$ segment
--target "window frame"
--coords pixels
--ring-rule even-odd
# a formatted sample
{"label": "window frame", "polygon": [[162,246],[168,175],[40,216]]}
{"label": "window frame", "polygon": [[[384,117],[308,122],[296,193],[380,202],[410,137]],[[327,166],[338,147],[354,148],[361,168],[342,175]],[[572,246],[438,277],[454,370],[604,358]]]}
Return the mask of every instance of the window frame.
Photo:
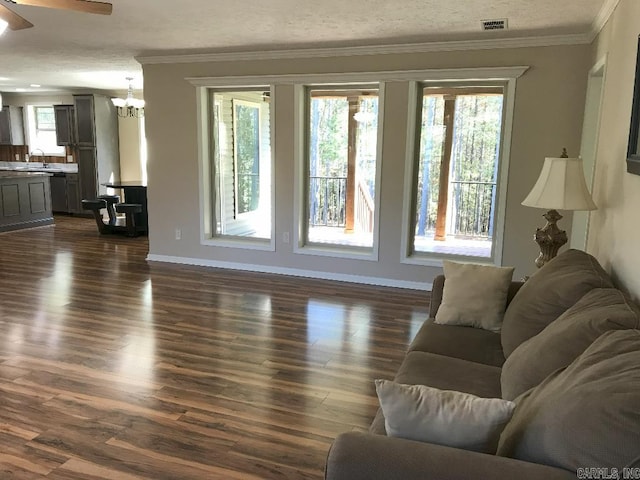
{"label": "window frame", "polygon": [[[53,105],[33,105],[34,114],[35,128],[36,132],[41,131],[51,131],[56,132],[55,117],[55,110]],[[47,108],[51,110],[53,115],[53,128],[40,128],[38,118],[38,110]]]}
{"label": "window frame", "polygon": [[[275,114],[273,106],[275,95],[274,85],[238,82],[226,83],[221,77],[221,82],[207,82],[206,86],[196,86],[198,126],[197,130],[198,138],[200,221],[200,245],[255,250],[275,251],[275,177],[274,154],[274,120]],[[242,91],[268,91],[270,95],[269,133],[270,137],[270,160],[271,164],[269,175],[271,183],[270,200],[270,231],[269,238],[262,238],[222,234],[217,234],[216,195],[218,188],[216,177],[214,143],[211,137],[214,124],[213,111],[216,105],[214,98],[215,92],[227,92]],[[234,173],[234,189],[236,182],[235,171]],[[247,212],[250,216],[254,212]]]}
{"label": "window frame", "polygon": [[[501,80],[507,82],[505,139],[511,138],[516,82],[530,67],[525,65],[511,65],[502,67],[443,68],[411,70],[384,70],[357,72],[301,73],[224,76],[189,76],[184,79],[195,88],[197,149],[199,165],[199,195],[201,228],[200,236],[202,245],[207,245],[238,248],[275,251],[276,233],[275,215],[277,207],[275,203],[275,163],[276,134],[274,126],[283,120],[278,120],[278,102],[276,96],[277,88],[289,87],[294,90],[293,133],[294,176],[293,239],[294,253],[314,253],[307,250],[302,252],[299,243],[300,235],[300,202],[305,200],[300,195],[299,187],[302,171],[300,159],[304,153],[304,130],[300,125],[304,115],[303,89],[305,85],[336,83],[341,84],[376,83],[380,85],[380,115],[384,120],[384,89],[387,82],[408,82],[410,91],[413,82],[447,82],[465,80]],[[208,233],[212,229],[210,211],[212,206],[209,200],[212,182],[208,133],[210,128],[208,115],[207,91],[212,88],[227,88],[234,89],[270,85],[272,106],[271,113],[272,187],[271,198],[272,236],[267,247],[264,242],[233,241],[212,240]],[[402,250],[400,254],[401,263],[442,266],[441,259],[421,259],[409,258],[406,251],[407,241],[406,237],[407,207],[406,202],[411,200],[407,194],[404,199],[401,239]],[[501,194],[500,208],[504,209],[507,181],[510,141],[506,140],[502,148],[504,161],[500,176]],[[408,153],[404,164],[409,165],[413,157],[411,128],[407,128]],[[496,264],[502,253],[502,236],[496,244]],[[504,210],[498,216],[501,237],[504,232]],[[317,251],[316,255],[339,256],[339,252],[333,251],[327,252]],[[379,222],[380,208],[376,207],[376,234],[379,235]],[[409,169],[405,168],[405,186],[410,184]],[[409,111],[409,127],[416,122]],[[362,259],[357,255],[347,252],[346,257]],[[383,152],[383,143],[378,141],[378,149]],[[381,175],[381,169],[377,169],[377,174]],[[380,178],[375,180],[380,186]]]}
{"label": "window frame", "polygon": [[[66,147],[57,145],[55,121],[55,110],[54,111],[54,129],[38,129],[37,112],[35,111],[39,108],[49,108],[54,109],[56,105],[53,103],[41,102],[25,104],[23,115],[25,123],[25,143],[30,146],[31,151],[38,150],[44,151],[44,156],[59,157],[66,158]],[[54,139],[56,150],[52,151],[48,149],[44,149],[34,143],[37,139],[38,131],[49,132],[53,132]],[[36,138],[32,138],[35,134]]]}
{"label": "window frame", "polygon": [[[295,119],[296,133],[294,141],[296,154],[294,192],[294,227],[293,250],[295,254],[322,256],[360,260],[379,261],[379,231],[381,183],[384,119],[384,103],[385,82],[374,80],[373,81],[351,82],[347,81],[317,82],[300,83],[294,86]],[[375,182],[373,242],[371,247],[356,246],[315,242],[308,242],[309,216],[309,141],[310,91],[319,89],[328,90],[336,89],[363,90],[374,89],[378,90],[378,124],[376,142],[376,167]]]}
{"label": "window frame", "polygon": [[[407,138],[407,153],[405,164],[401,263],[407,264],[442,267],[442,260],[471,261],[475,263],[501,265],[502,261],[505,225],[506,199],[514,107],[516,77],[492,80],[479,80],[475,79],[450,81],[436,80],[412,81],[409,87],[409,100]],[[491,256],[483,257],[414,251],[415,224],[412,220],[415,216],[417,205],[416,193],[420,147],[421,121],[421,105],[424,87],[448,88],[503,87],[502,127],[500,132],[498,166],[494,212],[494,234],[492,240]]]}

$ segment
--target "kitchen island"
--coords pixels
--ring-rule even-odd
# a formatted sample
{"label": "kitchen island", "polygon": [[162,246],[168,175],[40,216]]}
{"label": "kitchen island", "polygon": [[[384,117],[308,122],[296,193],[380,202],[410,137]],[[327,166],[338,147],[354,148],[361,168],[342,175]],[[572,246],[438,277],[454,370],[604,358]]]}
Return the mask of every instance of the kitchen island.
{"label": "kitchen island", "polygon": [[51,206],[50,173],[36,172],[0,171],[0,232],[3,232],[53,224],[54,222]]}

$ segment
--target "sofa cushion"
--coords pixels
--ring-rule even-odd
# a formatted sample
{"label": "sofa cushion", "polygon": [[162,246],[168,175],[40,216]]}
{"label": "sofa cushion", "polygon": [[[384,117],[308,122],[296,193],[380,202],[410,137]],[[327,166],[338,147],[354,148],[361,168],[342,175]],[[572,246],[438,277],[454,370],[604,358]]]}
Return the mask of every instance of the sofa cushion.
{"label": "sofa cushion", "polygon": [[611,330],[640,328],[640,312],[630,299],[617,289],[593,289],[540,333],[526,341],[516,348],[504,364],[501,376],[502,397],[511,401],[529,389],[537,385],[555,370],[566,367],[575,359],[604,332]]}
{"label": "sofa cushion", "polygon": [[486,330],[463,326],[441,325],[434,323],[433,319],[428,319],[423,324],[409,347],[409,351],[416,351],[429,352],[493,366],[502,366],[505,360],[502,350],[500,335]]}
{"label": "sofa cushion", "polygon": [[507,359],[521,343],[536,335],[585,295],[589,291],[595,288],[613,288],[610,278],[594,257],[580,250],[570,249],[555,257],[532,275],[518,291],[506,310],[503,323],[501,338],[504,354]]}
{"label": "sofa cushion", "polygon": [[427,442],[486,453],[495,454],[500,434],[511,417],[515,406],[513,402],[495,398],[482,398],[466,393],[439,389],[423,385],[406,385],[386,380],[376,380],[375,383],[380,405],[384,413],[387,434],[391,436]]}
{"label": "sofa cushion", "polygon": [[[414,351],[408,353],[396,375],[394,380],[398,383],[413,385],[426,385],[444,390],[452,390],[470,393],[477,396],[487,398],[501,398],[500,383],[500,368],[446,356],[424,352]],[[385,435],[384,420],[383,413],[379,410],[369,429],[373,433]]]}
{"label": "sofa cushion", "polygon": [[487,398],[501,398],[500,381],[501,368],[431,353],[414,351],[407,354],[394,379],[397,383],[426,385],[444,390],[452,390],[470,393],[477,396]]}
{"label": "sofa cushion", "polygon": [[514,269],[513,267],[500,267],[467,263],[461,263],[444,260],[443,264],[444,274],[447,280],[444,286],[442,303],[435,316],[435,322],[439,324],[468,326],[496,332],[500,331],[507,302],[507,296]]}
{"label": "sofa cushion", "polygon": [[501,436],[498,449],[498,455],[559,467],[575,472],[579,468],[596,466],[607,468],[640,467],[640,330],[631,329],[606,332],[589,347],[567,368],[555,372],[537,386],[516,399],[516,411]]}

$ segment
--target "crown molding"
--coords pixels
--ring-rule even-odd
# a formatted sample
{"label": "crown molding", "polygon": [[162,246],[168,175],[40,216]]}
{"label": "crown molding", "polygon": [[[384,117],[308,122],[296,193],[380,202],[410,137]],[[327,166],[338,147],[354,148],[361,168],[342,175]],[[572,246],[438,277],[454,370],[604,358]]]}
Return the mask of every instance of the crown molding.
{"label": "crown molding", "polygon": [[206,77],[188,77],[184,79],[196,87],[233,87],[239,85],[246,86],[263,86],[273,84],[303,84],[350,83],[355,84],[360,83],[398,81],[433,81],[444,80],[448,81],[463,80],[505,80],[522,76],[529,68],[529,66],[512,66],[508,67],[492,67],[414,70],[362,72],[307,74],[290,74]]}
{"label": "crown molding", "polygon": [[621,0],[605,0],[604,4],[598,13],[592,24],[591,29],[589,33],[589,43],[593,42],[614,12],[620,1]]}
{"label": "crown molding", "polygon": [[[366,46],[299,49],[194,54],[138,56],[134,58],[142,65],[159,64],[194,63],[233,61],[247,61],[310,58],[402,54],[494,49],[537,47],[584,44],[592,43],[591,34],[579,34],[483,40],[473,40]],[[607,0],[616,2],[619,0]]]}

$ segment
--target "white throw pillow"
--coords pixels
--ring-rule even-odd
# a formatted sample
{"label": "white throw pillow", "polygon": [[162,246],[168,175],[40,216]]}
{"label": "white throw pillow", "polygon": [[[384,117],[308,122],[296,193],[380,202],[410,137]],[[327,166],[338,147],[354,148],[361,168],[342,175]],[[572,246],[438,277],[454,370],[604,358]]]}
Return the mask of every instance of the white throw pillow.
{"label": "white throw pillow", "polygon": [[375,380],[376,390],[385,419],[387,435],[492,454],[496,452],[499,438],[501,433],[513,414],[515,403],[507,400],[482,398],[467,393],[443,390],[421,385],[406,385],[384,380]]}
{"label": "white throw pillow", "polygon": [[470,326],[496,332],[500,332],[507,302],[507,297],[513,274],[514,267],[500,267],[454,262],[444,260],[443,265],[445,280],[442,302],[436,314],[435,323],[451,325]]}

